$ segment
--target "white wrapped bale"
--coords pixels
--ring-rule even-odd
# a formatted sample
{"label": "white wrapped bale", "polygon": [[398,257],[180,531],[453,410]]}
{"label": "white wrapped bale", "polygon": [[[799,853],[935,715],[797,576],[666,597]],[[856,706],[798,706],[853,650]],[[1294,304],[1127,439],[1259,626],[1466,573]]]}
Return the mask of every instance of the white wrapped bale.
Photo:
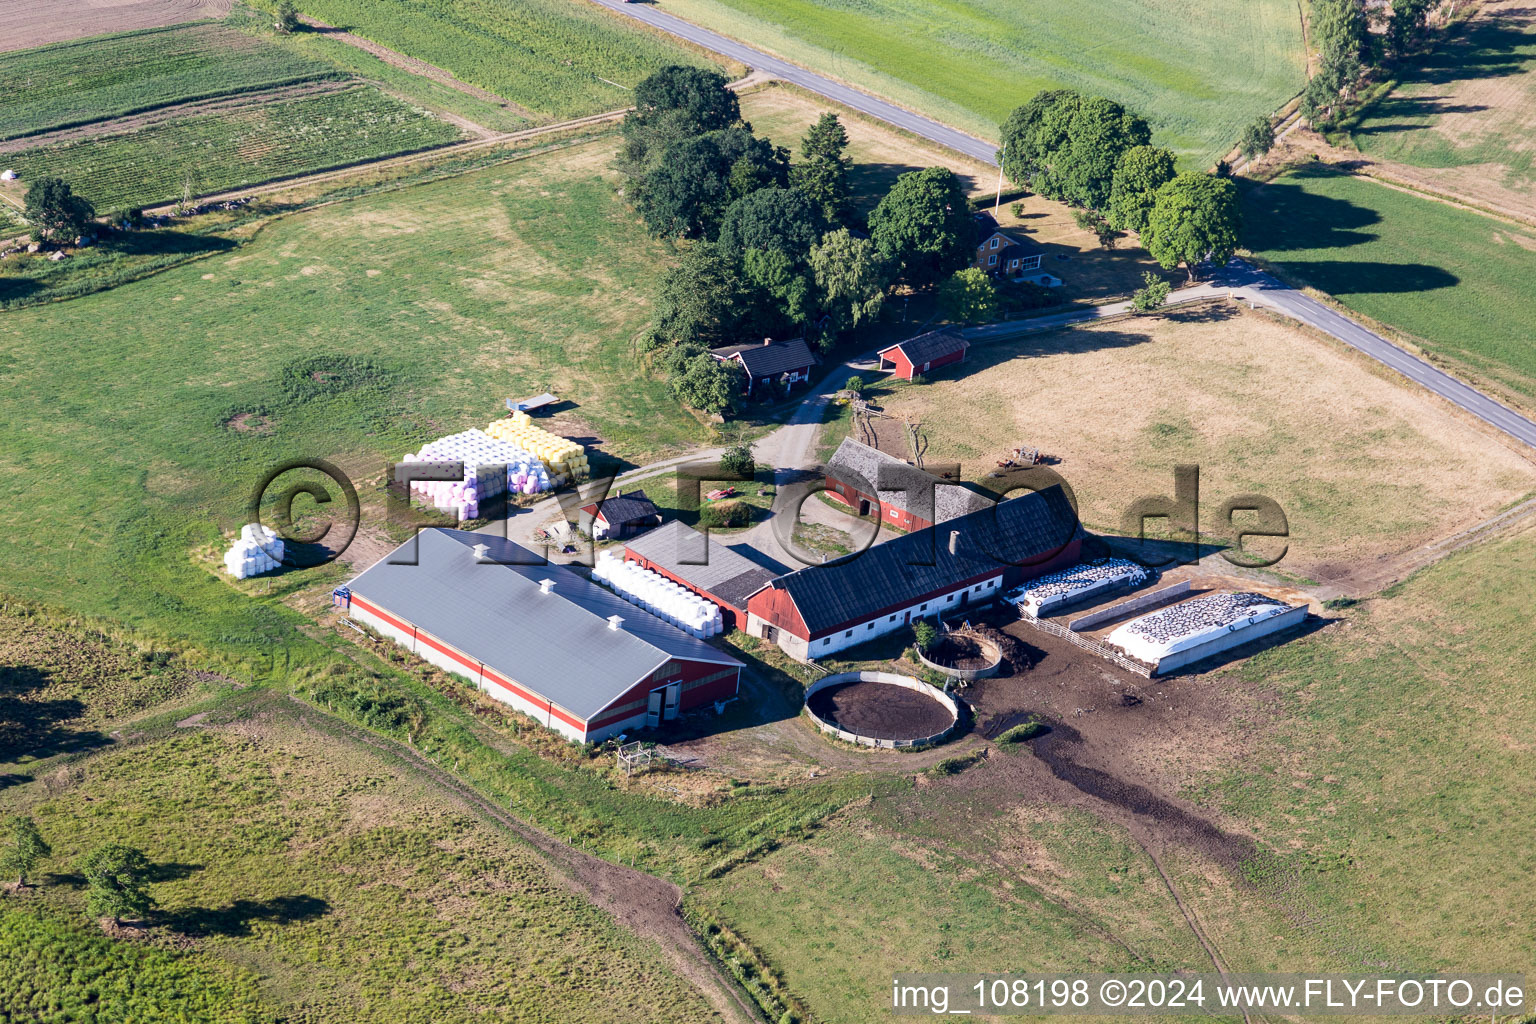
{"label": "white wrapped bale", "polygon": [[611,552],[604,551],[599,557],[593,572],[594,579],[610,587],[622,597],[671,624],[700,638],[718,635],[723,629],[723,618],[718,607],[676,583],[652,571],[613,557]]}
{"label": "white wrapped bale", "polygon": [[283,542],[271,529],[258,523],[253,523],[242,527],[240,536],[226,553],[223,559],[227,572],[240,579],[263,574],[279,568],[285,553]]}
{"label": "white wrapped bale", "polygon": [[551,490],[552,482],[547,470],[536,456],[515,444],[494,438],[479,430],[469,430],[432,441],[416,453],[408,454],[403,461],[432,464],[461,463],[463,467],[462,479],[455,481],[413,481],[410,488],[413,495],[425,504],[454,515],[461,521],[478,518],[480,501],[503,493],[532,494]]}

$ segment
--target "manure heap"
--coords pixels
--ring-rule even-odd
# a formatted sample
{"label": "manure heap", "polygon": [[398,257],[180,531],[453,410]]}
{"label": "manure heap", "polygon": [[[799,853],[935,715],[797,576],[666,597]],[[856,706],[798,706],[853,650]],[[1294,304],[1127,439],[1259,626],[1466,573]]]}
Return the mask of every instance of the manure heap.
{"label": "manure heap", "polygon": [[719,607],[655,572],[616,558],[612,550],[604,550],[593,567],[592,579],[609,587],[627,600],[698,638],[718,635],[723,629],[723,620]]}
{"label": "manure heap", "polygon": [[1104,639],[1107,644],[1118,647],[1129,656],[1155,666],[1170,654],[1195,648],[1228,633],[1244,629],[1290,611],[1290,606],[1260,594],[1245,592],[1207,594],[1140,617],[1118,627]]}
{"label": "manure heap", "polygon": [[1140,586],[1153,575],[1142,566],[1128,560],[1112,558],[1095,564],[1081,564],[1063,571],[1042,576],[1011,592],[1006,599],[1017,605],[1021,613],[1037,618],[1081,597],[1123,585]]}

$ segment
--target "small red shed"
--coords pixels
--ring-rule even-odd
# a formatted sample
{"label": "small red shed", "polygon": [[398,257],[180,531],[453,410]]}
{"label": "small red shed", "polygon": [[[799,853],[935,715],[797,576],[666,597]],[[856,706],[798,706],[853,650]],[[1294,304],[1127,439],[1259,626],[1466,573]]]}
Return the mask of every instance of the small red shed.
{"label": "small red shed", "polygon": [[899,378],[910,381],[913,377],[944,366],[964,361],[970,343],[953,331],[937,330],[903,341],[880,351],[881,369],[891,371]]}

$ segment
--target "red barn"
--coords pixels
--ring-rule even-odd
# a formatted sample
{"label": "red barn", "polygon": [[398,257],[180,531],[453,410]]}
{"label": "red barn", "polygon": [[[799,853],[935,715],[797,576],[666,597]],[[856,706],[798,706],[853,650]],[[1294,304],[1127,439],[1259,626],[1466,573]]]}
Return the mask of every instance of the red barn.
{"label": "red barn", "polygon": [[850,438],[844,439],[824,470],[828,494],[848,505],[861,516],[877,511],[881,522],[910,532],[927,528],[992,504],[991,500],[961,485],[943,481],[895,457]]}
{"label": "red barn", "polygon": [[1064,568],[1080,558],[1081,534],[1076,513],[1059,485],[996,504],[944,524],[879,544],[841,561],[805,568],[778,578],[748,599],[748,633],[776,643],[796,660],[813,660],[905,627],[915,618],[937,617],[994,601],[1001,593],[1025,579]]}
{"label": "red barn", "polygon": [[724,629],[745,628],[747,600],[778,575],[723,544],[675,520],[626,543],[625,559],[675,582],[720,607]]}
{"label": "red barn", "polygon": [[899,378],[910,381],[913,377],[947,365],[963,362],[970,343],[953,331],[939,330],[926,333],[879,351],[882,370],[892,371]]}
{"label": "red barn", "polygon": [[736,696],[741,663],[579,575],[505,539],[450,529],[427,529],[360,575],[342,590],[350,617],[375,629],[436,666],[470,680],[486,694],[524,712],[575,742],[597,742],[622,732],[657,726],[688,711]]}

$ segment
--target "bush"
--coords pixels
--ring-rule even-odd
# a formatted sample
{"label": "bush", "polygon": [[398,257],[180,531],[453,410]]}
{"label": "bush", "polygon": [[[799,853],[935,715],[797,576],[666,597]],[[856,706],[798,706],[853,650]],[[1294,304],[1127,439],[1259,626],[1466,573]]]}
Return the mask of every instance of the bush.
{"label": "bush", "polygon": [[912,624],[912,632],[916,646],[921,650],[925,651],[937,640],[937,631],[933,625],[925,620],[918,620]]}
{"label": "bush", "polygon": [[1036,737],[1047,731],[1046,724],[1032,717],[1027,721],[1008,729],[998,736],[995,742],[1000,745],[1007,745],[1021,743]]}
{"label": "bush", "polygon": [[752,518],[752,507],[741,501],[727,500],[708,504],[700,511],[700,520],[707,526],[721,528],[733,528],[750,525]]}
{"label": "bush", "polygon": [[742,442],[728,446],[721,457],[720,464],[722,471],[742,479],[751,479],[755,473],[756,467],[752,448],[749,443]]}
{"label": "bush", "polygon": [[1153,272],[1147,270],[1143,277],[1144,286],[1133,293],[1132,300],[1133,308],[1140,313],[1152,312],[1165,304],[1171,289],[1169,284]]}
{"label": "bush", "polygon": [[1016,218],[1022,218],[1025,212],[1025,208],[1023,202],[1013,202],[1010,208],[1012,215]]}
{"label": "bush", "polygon": [[932,769],[933,774],[940,775],[957,775],[972,766],[982,759],[984,752],[978,751],[970,754],[956,756],[944,759],[936,763]]}
{"label": "bush", "polygon": [[858,375],[851,375],[844,384],[845,389],[857,395],[861,394],[866,386],[864,379]]}

